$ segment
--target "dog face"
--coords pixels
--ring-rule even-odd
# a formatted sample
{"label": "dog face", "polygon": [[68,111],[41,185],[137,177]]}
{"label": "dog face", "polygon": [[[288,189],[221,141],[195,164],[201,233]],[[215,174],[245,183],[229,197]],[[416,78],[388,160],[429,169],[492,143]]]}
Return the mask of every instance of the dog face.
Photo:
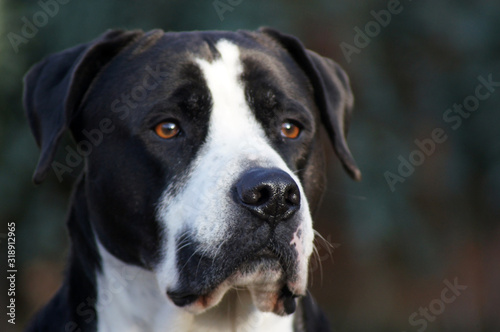
{"label": "dog face", "polygon": [[[235,287],[248,289],[257,309],[283,315],[295,311],[295,297],[306,294],[308,261],[313,249],[313,232],[311,214],[320,198],[323,186],[323,159],[318,127],[323,123],[345,168],[356,178],[360,176],[345,142],[345,127],[352,100],[346,76],[336,64],[307,50],[294,38],[269,29],[256,32],[218,32],[174,33],[110,32],[99,40],[52,57],[33,69],[26,80],[25,102],[33,132],[43,150],[34,181],[40,181],[49,168],[61,133],[69,127],[78,145],[93,137],[101,137],[86,156],[84,175],[90,221],[96,237],[105,249],[122,261],[152,271],[156,276],[160,290],[176,305],[195,313],[200,313],[217,304],[228,290]],[[40,99],[53,98],[47,107]]]}

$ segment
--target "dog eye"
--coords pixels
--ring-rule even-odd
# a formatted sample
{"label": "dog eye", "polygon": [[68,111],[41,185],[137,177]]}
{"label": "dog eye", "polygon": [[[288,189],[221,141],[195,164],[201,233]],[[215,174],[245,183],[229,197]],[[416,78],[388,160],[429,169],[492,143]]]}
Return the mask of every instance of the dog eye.
{"label": "dog eye", "polygon": [[281,126],[281,136],[290,139],[295,139],[300,135],[301,131],[301,130],[300,126],[295,123],[291,121],[285,121]]}
{"label": "dog eye", "polygon": [[176,122],[172,121],[167,121],[157,124],[154,129],[156,134],[160,137],[164,139],[169,139],[173,138],[178,135],[180,131],[180,127],[179,126]]}

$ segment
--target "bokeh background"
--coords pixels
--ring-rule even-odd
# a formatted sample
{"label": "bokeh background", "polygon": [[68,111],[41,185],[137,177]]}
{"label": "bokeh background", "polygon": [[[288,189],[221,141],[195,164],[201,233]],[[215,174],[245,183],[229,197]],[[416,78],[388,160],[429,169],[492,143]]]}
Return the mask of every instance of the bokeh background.
{"label": "bokeh background", "polygon": [[[39,31],[14,51],[8,33],[20,34],[26,17],[30,22],[43,7],[36,1],[0,0],[0,244],[1,258],[0,287],[0,331],[19,331],[30,316],[50,298],[60,283],[68,248],[68,242],[64,223],[68,197],[74,176],[59,182],[53,174],[39,187],[33,186],[31,176],[38,158],[38,150],[30,132],[21,105],[22,78],[29,67],[49,54],[95,38],[109,28],[183,30],[228,29],[253,29],[267,25],[298,36],[307,47],[332,58],[342,65],[351,78],[356,104],[349,137],[350,147],[363,173],[363,182],[357,183],[349,180],[329,148],[329,182],[322,209],[315,218],[316,228],[334,247],[330,254],[324,242],[317,242],[322,269],[316,262],[312,264],[311,290],[328,315],[335,331],[500,331],[500,91],[498,87],[455,129],[442,118],[449,108],[475,93],[479,76],[500,82],[500,2],[491,0],[464,1],[424,0],[402,0],[388,23],[376,30],[374,14],[397,4],[397,0],[375,1],[334,1],[330,0],[296,1],[245,0],[197,1],[67,0]],[[15,221],[17,229],[17,325],[6,325],[6,225]],[[398,182],[391,188],[386,179],[386,172],[397,174],[402,159],[407,160],[418,147],[414,141],[430,138],[435,128],[442,128],[448,137],[402,182]],[[468,287],[442,309],[438,304],[446,280]],[[340,45],[355,47],[356,28],[364,31],[368,23],[372,38],[347,57]],[[432,315],[426,322],[412,325],[409,319],[413,313],[430,306]]]}

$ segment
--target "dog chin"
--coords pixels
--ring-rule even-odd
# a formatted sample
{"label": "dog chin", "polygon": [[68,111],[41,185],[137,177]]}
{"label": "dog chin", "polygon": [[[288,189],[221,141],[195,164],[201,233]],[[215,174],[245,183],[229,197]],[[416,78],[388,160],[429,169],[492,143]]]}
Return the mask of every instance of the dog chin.
{"label": "dog chin", "polygon": [[270,260],[264,259],[257,262],[243,265],[232,275],[208,294],[199,296],[193,295],[193,301],[182,307],[192,314],[200,314],[214,307],[220,303],[226,293],[231,290],[235,290],[248,291],[256,308],[262,312],[271,312],[281,316],[292,314],[296,308],[296,299],[300,296],[305,295],[306,289],[306,278],[296,275],[291,278],[285,278],[282,267],[277,260]]}

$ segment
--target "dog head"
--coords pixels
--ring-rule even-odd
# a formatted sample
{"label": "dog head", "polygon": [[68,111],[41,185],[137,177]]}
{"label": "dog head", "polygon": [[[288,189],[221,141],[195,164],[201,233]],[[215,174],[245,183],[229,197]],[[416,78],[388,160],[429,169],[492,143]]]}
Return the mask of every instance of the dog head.
{"label": "dog head", "polygon": [[343,166],[353,178],[360,179],[360,174],[345,141],[352,100],[347,76],[336,63],[304,48],[297,39],[270,29],[256,31],[168,33],[157,30],[148,33],[138,32],[110,31],[97,40],[49,57],[32,69],[25,79],[25,105],[31,128],[42,152],[34,177],[34,182],[41,182],[51,167],[58,144],[64,132],[69,128],[77,144],[76,152],[86,159],[83,174],[90,222],[98,240],[106,250],[124,262],[155,272],[160,290],[176,305],[197,313],[216,305],[230,288],[248,289],[258,310],[284,315],[295,311],[295,296],[305,295],[308,261],[313,249],[314,236],[311,217],[323,190],[323,157],[319,127],[324,127]]}

